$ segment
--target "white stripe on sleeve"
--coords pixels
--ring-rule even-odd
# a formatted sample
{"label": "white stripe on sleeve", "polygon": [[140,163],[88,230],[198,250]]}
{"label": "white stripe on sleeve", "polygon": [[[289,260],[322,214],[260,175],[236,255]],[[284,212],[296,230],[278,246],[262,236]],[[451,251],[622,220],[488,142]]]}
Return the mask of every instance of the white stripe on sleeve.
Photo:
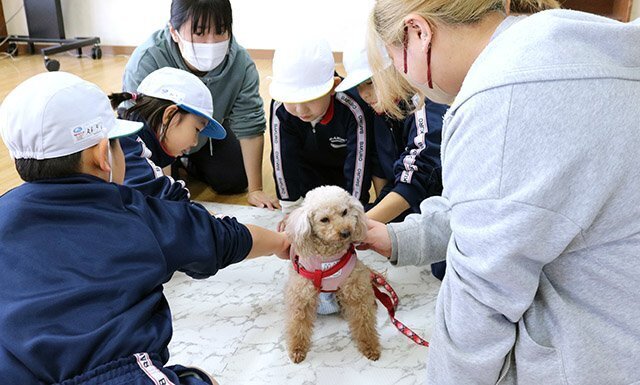
{"label": "white stripe on sleeve", "polygon": [[354,171],[352,195],[357,199],[361,198],[363,186],[365,162],[367,146],[366,139],[366,122],[364,114],[359,104],[345,93],[340,92],[336,94],[336,99],[351,110],[357,123],[356,158],[356,162]]}
{"label": "white stripe on sleeve", "polygon": [[[410,153],[403,158],[403,163],[405,170],[401,172],[400,182],[410,184],[412,179],[413,173],[419,169],[415,164],[416,157],[426,148],[426,136],[428,132],[428,126],[426,114],[426,101],[421,109],[416,110],[414,114],[416,127],[417,129],[416,136],[413,141],[417,148],[410,151]],[[416,106],[420,102],[414,98],[413,101]]]}
{"label": "white stripe on sleeve", "polygon": [[272,129],[272,148],[274,160],[274,170],[276,178],[276,184],[280,194],[281,199],[289,199],[289,195],[285,180],[282,164],[281,144],[280,125],[280,121],[276,113],[278,109],[282,104],[281,102],[274,102],[271,121]]}

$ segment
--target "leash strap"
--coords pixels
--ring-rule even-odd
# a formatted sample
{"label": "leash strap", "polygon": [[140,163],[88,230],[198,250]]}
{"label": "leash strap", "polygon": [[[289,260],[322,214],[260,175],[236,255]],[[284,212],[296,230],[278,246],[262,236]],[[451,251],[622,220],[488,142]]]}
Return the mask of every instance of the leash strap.
{"label": "leash strap", "polygon": [[[384,305],[388,312],[392,323],[402,334],[409,338],[415,343],[429,348],[429,343],[414,332],[401,322],[395,318],[395,311],[399,302],[397,295],[393,289],[381,275],[372,271],[371,274],[372,285],[376,298]],[[389,294],[384,293],[377,287],[383,287]]]}

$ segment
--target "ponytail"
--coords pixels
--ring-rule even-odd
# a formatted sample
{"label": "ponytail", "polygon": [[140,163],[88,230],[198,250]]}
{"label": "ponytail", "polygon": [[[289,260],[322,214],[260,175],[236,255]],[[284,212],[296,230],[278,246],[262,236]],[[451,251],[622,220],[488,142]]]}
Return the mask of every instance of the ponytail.
{"label": "ponytail", "polygon": [[[142,118],[156,135],[161,142],[164,138],[168,127],[164,124],[163,119],[164,112],[168,107],[177,104],[172,101],[141,94],[126,92],[120,93],[113,93],[109,95],[111,105],[114,110],[123,102],[132,100],[135,104],[122,113],[122,118],[128,120],[138,120]],[[170,121],[176,113],[183,114],[188,114],[189,112],[179,107],[178,110],[167,119]]]}
{"label": "ponytail", "polygon": [[120,93],[112,93],[108,96],[111,104],[112,109],[116,110],[120,104],[126,101],[131,100],[135,102],[138,98],[138,94],[134,93],[124,92]]}
{"label": "ponytail", "polygon": [[555,0],[503,0],[503,7],[507,15],[512,14],[530,14],[550,9],[560,8],[560,3]]}

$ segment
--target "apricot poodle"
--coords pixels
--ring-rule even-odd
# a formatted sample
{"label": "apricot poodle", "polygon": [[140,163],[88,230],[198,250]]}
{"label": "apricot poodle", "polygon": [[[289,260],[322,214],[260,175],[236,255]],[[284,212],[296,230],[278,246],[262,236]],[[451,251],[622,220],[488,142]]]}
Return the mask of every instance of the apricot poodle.
{"label": "apricot poodle", "polygon": [[304,360],[310,347],[314,324],[317,314],[323,306],[320,297],[328,295],[333,297],[336,309],[339,309],[348,322],[353,337],[360,352],[369,359],[375,360],[379,358],[381,349],[376,326],[376,304],[371,282],[371,270],[356,258],[353,244],[365,239],[367,228],[365,215],[362,204],[340,187],[332,186],[322,186],[308,192],[302,205],[291,213],[287,219],[285,229],[292,242],[291,253],[292,263],[288,281],[285,288],[286,314],[286,328],[285,337],[289,355],[294,364]]}

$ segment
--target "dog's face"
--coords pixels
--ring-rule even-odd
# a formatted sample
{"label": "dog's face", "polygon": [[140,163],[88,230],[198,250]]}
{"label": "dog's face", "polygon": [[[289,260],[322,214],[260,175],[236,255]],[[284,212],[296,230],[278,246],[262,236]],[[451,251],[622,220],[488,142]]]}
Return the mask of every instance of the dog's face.
{"label": "dog's face", "polygon": [[341,205],[322,207],[309,211],[309,221],[311,225],[313,234],[324,243],[351,243],[354,237],[357,237],[359,216],[357,212],[358,209],[351,205],[345,203]]}
{"label": "dog's face", "polygon": [[[292,240],[295,248],[300,252],[306,251],[321,256],[330,256],[331,250],[340,251],[350,244],[365,239],[367,226],[363,207],[359,201],[337,186],[323,186],[310,191],[307,195],[302,206],[291,213],[287,221],[286,230]],[[309,250],[313,248],[317,250]]]}

